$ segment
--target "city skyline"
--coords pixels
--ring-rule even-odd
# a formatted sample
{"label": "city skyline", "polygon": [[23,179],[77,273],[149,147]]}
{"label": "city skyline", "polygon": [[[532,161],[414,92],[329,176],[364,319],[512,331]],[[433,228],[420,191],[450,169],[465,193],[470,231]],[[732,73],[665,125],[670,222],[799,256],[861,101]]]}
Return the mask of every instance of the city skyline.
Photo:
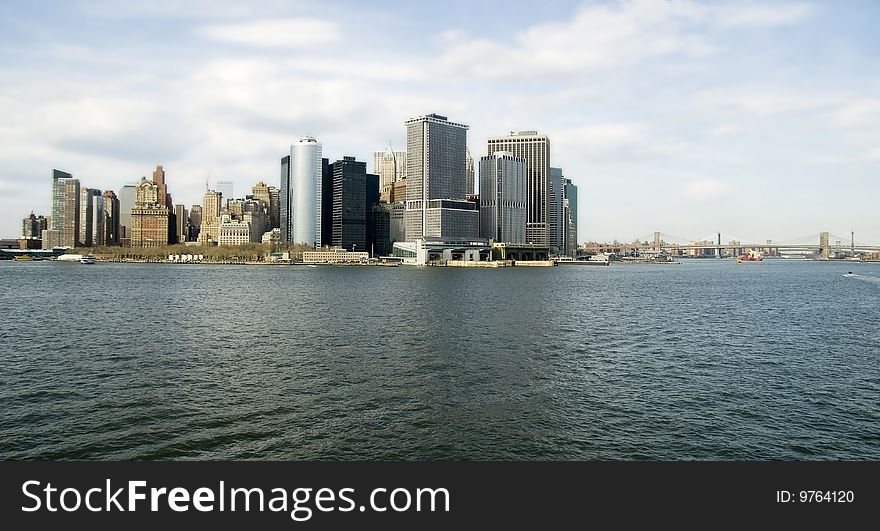
{"label": "city skyline", "polygon": [[880,87],[877,44],[869,32],[878,20],[878,7],[867,2],[836,4],[817,2],[551,2],[538,5],[492,2],[471,6],[453,2],[444,12],[392,2],[365,7],[345,2],[287,5],[275,2],[240,6],[137,2],[122,6],[96,1],[33,5],[13,1],[2,7],[0,98],[9,117],[0,127],[0,208],[11,214],[0,219],[0,236],[15,236],[27,212],[49,215],[52,209],[43,184],[52,167],[71,172],[84,186],[116,191],[164,164],[174,185],[175,204],[200,204],[206,181],[231,180],[240,191],[260,180],[274,186],[279,156],[303,134],[319,138],[330,161],[349,155],[365,161],[389,144],[404,146],[403,121],[434,111],[471,125],[468,146],[473,154],[484,153],[485,139],[521,130],[538,130],[551,138],[553,167],[561,167],[580,191],[579,241],[627,241],[656,231],[696,238],[718,231],[746,240],[786,240],[825,230],[841,235],[855,229],[859,241],[880,241],[880,220],[876,214],[880,160]]}

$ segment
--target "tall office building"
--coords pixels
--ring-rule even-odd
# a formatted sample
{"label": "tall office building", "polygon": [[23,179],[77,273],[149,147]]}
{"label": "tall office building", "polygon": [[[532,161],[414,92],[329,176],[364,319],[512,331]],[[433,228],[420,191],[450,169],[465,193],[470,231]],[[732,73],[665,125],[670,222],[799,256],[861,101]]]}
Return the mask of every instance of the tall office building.
{"label": "tall office building", "polygon": [[216,244],[218,240],[219,221],[222,208],[222,193],[218,191],[207,190],[203,198],[202,213],[199,237],[198,242],[205,244]]}
{"label": "tall office building", "polygon": [[577,253],[578,240],[577,229],[578,211],[577,213],[577,186],[572,183],[571,179],[565,178],[563,181],[563,215],[567,229],[564,233],[564,239],[563,248],[565,255],[575,257]]}
{"label": "tall office building", "polygon": [[405,121],[407,132],[406,240],[411,241],[424,237],[447,238],[465,238],[478,236],[479,228],[479,217],[475,204],[466,201],[466,141],[467,125],[450,122],[445,116],[430,114]]}
{"label": "tall office building", "polygon": [[475,182],[475,172],[474,161],[469,150],[467,148],[466,163],[466,195],[473,195],[475,192],[474,188]]}
{"label": "tall office building", "polygon": [[165,172],[162,165],[157,165],[153,173],[153,182],[157,184],[158,188],[158,199],[157,203],[161,206],[171,209],[172,207],[171,200],[169,196],[165,179]]}
{"label": "tall office building", "polygon": [[80,213],[80,184],[78,180],[73,178],[72,174],[54,169],[53,174],[51,231],[57,231],[51,238],[53,244],[65,247],[76,247],[79,239]]}
{"label": "tall office building", "polygon": [[375,255],[376,243],[376,218],[374,209],[380,202],[380,175],[367,173],[366,178],[365,203],[366,223],[365,227],[366,249],[372,257]]}
{"label": "tall office building", "polygon": [[187,230],[188,214],[184,204],[178,204],[174,205],[175,223],[175,241],[178,243],[182,243],[187,241]]}
{"label": "tall office building", "polygon": [[[220,192],[224,200],[227,201],[234,198],[234,182],[230,180],[218,180],[215,187],[216,191]],[[225,206],[226,205],[221,205],[221,208]]]}
{"label": "tall office building", "polygon": [[382,202],[389,203],[406,200],[405,196],[398,197],[394,197],[395,188],[394,183],[406,180],[406,152],[396,151],[389,145],[386,151],[378,151],[374,152],[373,168],[373,173],[379,176],[380,196]]}
{"label": "tall office building", "polygon": [[92,234],[93,236],[93,197],[92,190],[85,187],[81,187],[80,192],[80,221],[78,235],[78,246],[82,246],[89,247],[93,245]]}
{"label": "tall office building", "polygon": [[553,253],[564,254],[564,232],[566,229],[563,210],[563,169],[551,167],[550,170],[548,184],[549,203],[548,216],[548,245]]}
{"label": "tall office building", "polygon": [[120,243],[125,246],[129,244],[131,228],[131,214],[135,204],[136,196],[136,189],[137,183],[133,184],[127,184],[122,187],[119,194],[120,214]]}
{"label": "tall office building", "polygon": [[105,225],[105,206],[104,197],[101,191],[96,189],[89,189],[92,195],[91,204],[91,245],[98,246],[102,246],[106,245]]}
{"label": "tall office building", "polygon": [[42,239],[42,230],[48,230],[49,227],[48,220],[45,216],[35,216],[32,211],[29,216],[24,218],[22,222],[22,237],[28,239]]}
{"label": "tall office building", "polygon": [[120,206],[120,202],[115,193],[110,190],[103,192],[104,214],[104,245],[111,246],[116,246],[121,244],[120,233],[120,221],[121,217]]}
{"label": "tall office building", "polygon": [[270,228],[272,229],[279,228],[280,224],[280,192],[279,188],[270,185],[268,188],[270,200],[269,205],[269,212]]}
{"label": "tall office building", "polygon": [[322,187],[321,198],[321,240],[324,246],[328,246],[332,244],[333,240],[333,222],[334,200],[334,183],[333,166],[326,157],[321,159],[322,174],[321,189]]}
{"label": "tall office building", "polygon": [[345,157],[332,163],[333,181],[332,210],[332,246],[352,251],[367,251],[366,226],[367,221],[366,208],[366,164],[360,161],[356,161],[354,157]]}
{"label": "tall office building", "polygon": [[202,205],[192,205],[192,206],[189,212],[188,223],[188,241],[199,241],[199,237],[202,221]]}
{"label": "tall office building", "polygon": [[252,194],[254,198],[261,200],[265,203],[268,222],[268,231],[277,227],[279,208],[278,202],[279,198],[279,192],[277,188],[269,186],[262,182],[259,182],[252,187]]}
{"label": "tall office building", "polygon": [[480,161],[480,192],[479,196],[480,206],[480,237],[506,243],[524,243],[526,239],[527,210],[526,206],[527,194],[527,167],[525,159],[515,157],[509,152],[497,152],[490,156],[482,157]]}
{"label": "tall office building", "polygon": [[323,181],[322,146],[315,138],[307,136],[291,146],[290,156],[282,158],[281,199],[281,222],[282,236],[287,243],[304,244],[319,248],[322,244],[322,187]]}
{"label": "tall office building", "polygon": [[154,180],[150,181],[143,177],[136,187],[136,195],[135,204],[131,214],[131,235],[129,243],[130,247],[161,247],[169,244],[169,234],[173,233],[169,228],[171,213],[168,208],[159,202],[167,195],[167,190],[163,193],[161,185]]}
{"label": "tall office building", "polygon": [[522,131],[506,136],[489,138],[487,155],[500,151],[509,151],[516,157],[525,159],[527,164],[527,243],[533,243],[543,245],[549,245],[548,225],[550,196],[549,192],[550,156],[550,147],[549,138],[545,135],[540,135],[535,131]]}

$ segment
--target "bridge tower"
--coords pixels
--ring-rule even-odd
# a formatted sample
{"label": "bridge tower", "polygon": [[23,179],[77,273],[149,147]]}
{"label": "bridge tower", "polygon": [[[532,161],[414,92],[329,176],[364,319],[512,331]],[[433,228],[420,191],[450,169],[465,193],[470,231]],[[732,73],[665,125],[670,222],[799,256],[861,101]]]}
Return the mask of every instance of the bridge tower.
{"label": "bridge tower", "polygon": [[661,234],[658,230],[654,232],[654,236],[653,249],[656,250],[660,250],[661,248]]}
{"label": "bridge tower", "polygon": [[821,232],[819,242],[820,254],[820,258],[824,260],[829,259],[830,255],[829,232]]}

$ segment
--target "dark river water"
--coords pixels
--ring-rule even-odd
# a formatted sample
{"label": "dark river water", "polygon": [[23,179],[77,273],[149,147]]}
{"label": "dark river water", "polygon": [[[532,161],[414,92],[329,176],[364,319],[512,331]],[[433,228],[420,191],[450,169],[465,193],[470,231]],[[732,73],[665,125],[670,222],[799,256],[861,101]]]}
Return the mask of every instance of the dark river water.
{"label": "dark river water", "polygon": [[0,262],[0,459],[405,459],[529,460],[634,459],[880,459],[880,265],[781,260],[736,264],[731,261],[697,260],[669,266],[631,265],[482,270],[434,268],[302,267],[24,263]]}

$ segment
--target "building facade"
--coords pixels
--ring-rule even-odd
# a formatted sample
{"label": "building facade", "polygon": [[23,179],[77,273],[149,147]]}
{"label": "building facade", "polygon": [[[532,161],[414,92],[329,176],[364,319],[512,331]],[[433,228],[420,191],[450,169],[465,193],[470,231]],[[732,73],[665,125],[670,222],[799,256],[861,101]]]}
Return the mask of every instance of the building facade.
{"label": "building facade", "polygon": [[252,241],[251,228],[249,223],[241,219],[235,219],[231,214],[222,214],[218,222],[218,246],[236,246],[246,244]]}
{"label": "building facade", "polygon": [[[50,236],[51,246],[76,247],[79,239],[80,215],[80,203],[81,193],[79,180],[73,178],[71,174],[55,169],[53,173],[52,194],[52,215],[50,223],[52,231],[58,231]],[[44,240],[44,246],[48,245]]]}
{"label": "building facade", "polygon": [[201,205],[193,205],[189,211],[188,228],[189,226],[188,241],[196,242],[201,240],[199,238],[202,224],[203,212]]}
{"label": "building facade", "polygon": [[120,216],[120,243],[125,246],[129,245],[131,229],[131,214],[135,204],[137,183],[124,185],[120,190],[119,196]]}
{"label": "building facade", "polygon": [[577,227],[578,221],[578,211],[577,186],[572,183],[571,179],[565,178],[563,181],[563,216],[565,221],[566,227],[563,246],[564,252],[567,256],[575,257],[577,254],[578,243],[577,245],[578,237]]}
{"label": "building facade", "polygon": [[515,157],[525,159],[527,164],[527,240],[538,245],[547,245],[549,240],[548,228],[549,220],[549,203],[550,145],[549,138],[545,135],[540,135],[535,131],[522,131],[506,136],[488,138],[487,156],[499,151],[511,152]]}
{"label": "building facade", "polygon": [[188,218],[188,214],[184,204],[180,204],[174,205],[175,223],[175,242],[179,243],[186,242],[188,232],[187,228]]}
{"label": "building facade", "polygon": [[550,170],[548,184],[548,192],[550,199],[548,213],[548,245],[553,253],[558,253],[562,254],[564,249],[564,233],[567,227],[565,223],[563,209],[563,180],[564,178],[562,169],[551,167]]}
{"label": "building facade", "polygon": [[218,241],[218,230],[223,198],[222,193],[218,191],[208,190],[203,197],[202,212],[199,237],[198,241],[203,244],[216,244]]}
{"label": "building facade", "polygon": [[287,243],[304,244],[314,247],[320,247],[322,243],[322,194],[323,182],[322,145],[313,137],[307,136],[291,146],[290,155],[282,158],[281,187],[281,222],[282,236]]}
{"label": "building facade", "polygon": [[[373,173],[379,176],[380,197],[382,202],[390,203],[394,201],[394,187],[395,183],[406,180],[406,172],[407,160],[405,151],[394,151],[390,145],[385,152],[379,151],[374,152],[373,169]],[[405,196],[400,196],[397,200],[401,201],[405,200]]]}
{"label": "building facade", "polygon": [[32,211],[29,216],[24,218],[22,222],[22,237],[29,239],[41,239],[43,231],[49,229],[49,220],[44,216],[35,216]]}
{"label": "building facade", "polygon": [[366,225],[367,221],[366,208],[366,164],[361,161],[356,161],[354,157],[345,157],[332,164],[333,180],[332,211],[332,246],[351,251],[367,251]]}
{"label": "building facade", "polygon": [[132,225],[129,246],[134,247],[160,247],[168,245],[170,214],[168,207],[160,203],[160,199],[164,197],[159,183],[142,178],[136,188],[136,197],[135,204],[131,214],[131,221]]}
{"label": "building facade", "polygon": [[[467,125],[451,122],[445,116],[431,114],[406,121],[407,137],[406,234],[406,240],[411,241],[428,236],[437,237],[469,237],[477,235],[479,222],[476,210],[465,207],[457,203],[466,203],[466,141]],[[474,231],[470,234],[460,234],[469,227]],[[454,230],[456,234],[448,233],[444,230]],[[442,212],[444,208],[449,208],[450,212]]]}
{"label": "building facade", "polygon": [[466,183],[465,196],[471,195],[475,192],[474,188],[475,182],[475,173],[474,160],[471,155],[471,154],[468,148],[466,158]]}
{"label": "building facade", "polygon": [[91,245],[96,246],[102,246],[106,245],[105,224],[106,220],[104,195],[100,190],[94,189],[89,189],[92,195],[91,204],[91,225],[90,229],[91,235]]}
{"label": "building facade", "polygon": [[120,227],[120,213],[120,201],[113,190],[108,190],[103,193],[104,213],[104,245],[111,246],[117,246],[121,244]]}
{"label": "building facade", "polygon": [[515,157],[509,152],[497,152],[490,156],[483,157],[480,162],[480,193],[479,197],[480,237],[498,242],[515,243],[524,243],[526,239],[527,213],[526,209],[527,189],[526,160]]}

